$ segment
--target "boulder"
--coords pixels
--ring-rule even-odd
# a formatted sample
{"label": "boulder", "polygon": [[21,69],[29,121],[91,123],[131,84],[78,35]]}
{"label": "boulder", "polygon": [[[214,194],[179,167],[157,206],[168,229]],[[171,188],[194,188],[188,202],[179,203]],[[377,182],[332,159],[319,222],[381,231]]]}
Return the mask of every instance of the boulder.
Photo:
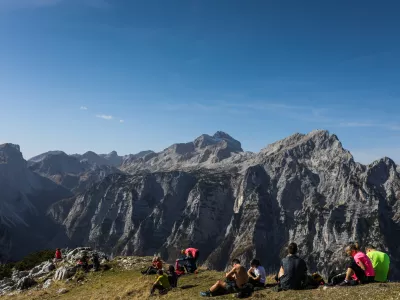
{"label": "boulder", "polygon": [[42,267],[41,272],[44,273],[48,273],[56,269],[55,265],[51,262],[48,262]]}
{"label": "boulder", "polygon": [[56,272],[54,278],[55,281],[65,280],[73,276],[76,272],[76,268],[74,267],[68,267],[70,268],[64,267],[60,267]]}
{"label": "boulder", "polygon": [[32,278],[28,276],[25,277],[19,280],[16,286],[16,289],[20,290],[24,290],[28,289],[33,286],[37,284],[37,282]]}
{"label": "boulder", "polygon": [[23,278],[28,276],[30,272],[28,271],[22,271],[14,270],[12,274],[12,280],[14,281],[18,281]]}
{"label": "boulder", "polygon": [[69,291],[65,288],[61,288],[63,289],[59,289],[57,292],[57,294],[65,294]]}
{"label": "boulder", "polygon": [[43,289],[45,289],[49,288],[53,281],[52,279],[48,279],[43,285]]}

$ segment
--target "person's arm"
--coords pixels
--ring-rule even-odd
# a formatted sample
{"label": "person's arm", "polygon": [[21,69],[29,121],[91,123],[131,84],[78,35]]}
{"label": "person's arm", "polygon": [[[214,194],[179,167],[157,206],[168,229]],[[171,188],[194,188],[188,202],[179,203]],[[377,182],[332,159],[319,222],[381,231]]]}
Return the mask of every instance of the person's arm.
{"label": "person's arm", "polygon": [[278,279],[280,279],[284,274],[284,270],[282,266],[281,267],[278,274]]}
{"label": "person's arm", "polygon": [[252,276],[253,268],[250,268],[247,273],[249,277],[253,278],[254,280],[253,274]]}
{"label": "person's arm", "polygon": [[357,263],[364,272],[366,269],[365,265],[360,261],[357,262],[359,263]]}
{"label": "person's arm", "polygon": [[226,273],[226,278],[232,277],[234,274],[235,276],[236,270],[235,266],[230,272]]}

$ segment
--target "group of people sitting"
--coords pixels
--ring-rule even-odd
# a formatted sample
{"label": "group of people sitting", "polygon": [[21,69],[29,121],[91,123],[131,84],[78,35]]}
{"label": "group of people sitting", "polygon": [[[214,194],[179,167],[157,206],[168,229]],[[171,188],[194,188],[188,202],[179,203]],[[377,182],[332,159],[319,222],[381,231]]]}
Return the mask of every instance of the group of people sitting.
{"label": "group of people sitting", "polygon": [[345,273],[343,273],[333,276],[329,280],[330,285],[348,286],[352,286],[360,284],[366,284],[374,282],[386,282],[388,277],[390,265],[390,258],[386,253],[376,250],[374,246],[370,245],[366,247],[366,254],[360,251],[358,243],[350,243],[345,250],[346,254],[351,258],[349,262]]}
{"label": "group of people sitting", "polygon": [[177,259],[175,267],[171,264],[166,272],[163,269],[163,262],[159,256],[153,257],[152,265],[145,269],[140,272],[144,275],[148,275],[157,274],[156,280],[152,286],[150,293],[152,296],[157,289],[160,295],[166,294],[170,289],[177,287],[178,281],[178,277],[186,273],[197,273],[197,263],[199,256],[199,250],[194,248],[182,249],[181,253],[184,257]]}
{"label": "group of people sitting", "polygon": [[[351,243],[346,247],[345,252],[351,258],[345,273],[339,274],[330,278],[329,285],[350,286],[375,282],[386,282],[388,277],[390,263],[390,259],[388,255],[375,249],[373,246],[367,246],[366,249],[367,254],[361,252],[357,243]],[[256,259],[252,260],[250,269],[247,272],[238,259],[232,260],[232,269],[225,276],[225,280],[219,280],[207,291],[199,293],[202,297],[208,297],[230,293],[238,293],[237,296],[249,296],[254,288],[261,287],[265,287],[266,279],[266,273],[264,268],[260,265],[260,261]],[[288,255],[282,259],[279,271],[275,278],[277,285],[277,291],[286,290],[300,290],[309,287],[316,287],[325,283],[320,275],[316,273],[312,275],[307,275],[307,266],[304,260],[297,255],[298,247],[296,243],[290,243],[287,249]]]}

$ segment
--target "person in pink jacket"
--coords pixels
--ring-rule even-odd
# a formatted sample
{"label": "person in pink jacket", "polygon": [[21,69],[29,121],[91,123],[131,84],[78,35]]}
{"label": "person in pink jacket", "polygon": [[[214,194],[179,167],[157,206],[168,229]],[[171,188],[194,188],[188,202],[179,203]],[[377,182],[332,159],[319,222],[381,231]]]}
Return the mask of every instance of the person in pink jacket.
{"label": "person in pink jacket", "polygon": [[347,254],[353,258],[347,269],[346,273],[346,277],[344,281],[338,285],[342,286],[353,285],[361,283],[361,284],[365,284],[374,282],[375,274],[372,263],[368,256],[364,253],[360,251],[358,243],[351,243],[345,250]]}
{"label": "person in pink jacket", "polygon": [[184,249],[180,252],[185,255],[187,256],[185,257],[189,257],[191,256],[194,260],[196,264],[197,264],[197,263],[199,256],[199,250],[195,248],[186,248],[188,249]]}

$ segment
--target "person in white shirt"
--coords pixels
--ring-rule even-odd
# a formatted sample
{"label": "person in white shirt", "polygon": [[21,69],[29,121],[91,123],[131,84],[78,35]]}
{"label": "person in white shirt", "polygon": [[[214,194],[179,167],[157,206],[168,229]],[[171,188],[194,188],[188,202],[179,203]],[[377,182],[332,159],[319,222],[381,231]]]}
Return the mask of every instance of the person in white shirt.
{"label": "person in white shirt", "polygon": [[264,287],[266,282],[266,273],[264,267],[260,266],[260,261],[254,258],[251,262],[251,267],[248,271],[249,281],[254,287]]}

